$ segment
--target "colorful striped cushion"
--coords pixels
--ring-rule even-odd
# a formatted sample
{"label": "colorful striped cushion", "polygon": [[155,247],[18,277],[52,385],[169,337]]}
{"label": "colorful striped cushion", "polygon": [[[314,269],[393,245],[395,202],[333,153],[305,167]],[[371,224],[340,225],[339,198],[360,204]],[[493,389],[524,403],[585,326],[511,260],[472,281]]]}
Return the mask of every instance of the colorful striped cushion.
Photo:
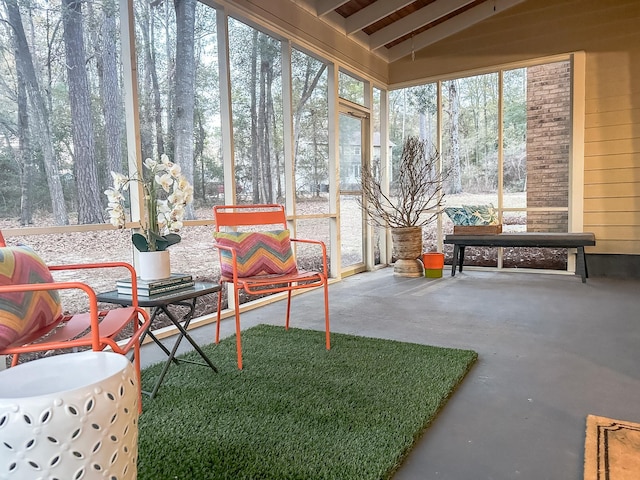
{"label": "colorful striped cushion", "polygon": [[[34,291],[30,292],[0,293],[0,350],[17,342],[35,331],[47,326],[58,320],[62,312],[58,291]],[[0,252],[0,285],[47,283],[54,282],[51,274],[44,262],[29,247],[1,247]]]}
{"label": "colorful striped cushion", "polygon": [[[285,274],[296,273],[297,269],[291,246],[289,230],[277,230],[264,232],[216,232],[214,236],[218,245],[236,248],[238,277],[247,277],[266,274]],[[221,272],[223,276],[233,277],[233,270],[231,252],[221,249]]]}

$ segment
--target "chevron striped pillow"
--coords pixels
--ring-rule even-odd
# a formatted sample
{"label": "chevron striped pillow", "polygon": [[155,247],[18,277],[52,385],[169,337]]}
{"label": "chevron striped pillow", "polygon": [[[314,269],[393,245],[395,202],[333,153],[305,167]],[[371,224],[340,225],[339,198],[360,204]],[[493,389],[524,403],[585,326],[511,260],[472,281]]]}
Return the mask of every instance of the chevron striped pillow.
{"label": "chevron striped pillow", "polygon": [[[287,274],[296,273],[297,269],[291,246],[289,230],[275,230],[264,232],[216,232],[214,236],[218,245],[233,247],[236,251],[237,257],[238,277],[246,277],[267,274]],[[221,272],[223,276],[233,277],[232,255],[229,251],[221,249]]]}
{"label": "chevron striped pillow", "polygon": [[[33,291],[28,292],[0,293],[0,349],[18,342],[32,333],[57,321],[62,312],[58,291]],[[0,252],[0,285],[30,284],[37,283],[49,283],[54,281],[48,268],[36,253],[28,247],[1,247]]]}

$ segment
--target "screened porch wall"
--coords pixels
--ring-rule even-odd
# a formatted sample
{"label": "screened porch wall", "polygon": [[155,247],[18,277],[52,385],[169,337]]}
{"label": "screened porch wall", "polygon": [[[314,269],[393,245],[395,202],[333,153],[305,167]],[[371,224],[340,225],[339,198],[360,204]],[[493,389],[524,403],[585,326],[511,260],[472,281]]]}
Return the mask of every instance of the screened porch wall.
{"label": "screened porch wall", "polygon": [[[583,230],[596,233],[597,246],[586,250],[592,254],[640,255],[640,113],[640,30],[636,27],[640,21],[640,3],[634,0],[620,0],[616,2],[601,2],[597,0],[580,0],[565,2],[540,0],[533,2],[524,2],[494,17],[415,53],[415,61],[408,57],[389,64],[390,86],[445,76],[455,76],[457,72],[480,70],[493,66],[521,62],[541,57],[585,51],[585,74],[582,80],[585,95],[584,112],[584,144],[578,148],[584,152]],[[580,151],[571,154],[581,155]]]}

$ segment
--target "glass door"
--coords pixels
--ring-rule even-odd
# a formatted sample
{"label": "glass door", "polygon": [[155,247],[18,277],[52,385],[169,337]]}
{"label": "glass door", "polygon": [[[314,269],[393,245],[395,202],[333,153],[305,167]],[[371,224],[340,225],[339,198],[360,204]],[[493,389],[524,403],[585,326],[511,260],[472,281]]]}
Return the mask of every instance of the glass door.
{"label": "glass door", "polygon": [[365,270],[365,220],[363,211],[360,203],[363,197],[361,183],[361,174],[368,149],[366,139],[368,122],[365,114],[351,111],[342,111],[339,116],[339,160],[340,180],[339,187],[341,262],[342,275],[360,272]]}

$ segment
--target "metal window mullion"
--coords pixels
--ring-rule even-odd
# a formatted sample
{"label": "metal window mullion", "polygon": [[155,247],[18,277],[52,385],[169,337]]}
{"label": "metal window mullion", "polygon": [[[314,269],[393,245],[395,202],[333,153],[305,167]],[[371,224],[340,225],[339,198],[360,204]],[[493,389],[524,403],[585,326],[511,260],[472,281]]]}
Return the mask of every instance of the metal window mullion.
{"label": "metal window mullion", "polygon": [[291,66],[292,50],[292,46],[290,40],[282,40],[281,45],[282,84],[283,114],[283,140],[284,158],[285,190],[285,209],[289,216],[293,216],[293,219],[288,222],[292,234],[295,238],[297,229],[296,212],[296,195],[294,145],[293,109],[292,88],[292,70]]}
{"label": "metal window mullion", "polygon": [[219,8],[216,13],[218,52],[219,86],[223,164],[224,204],[235,204],[236,199],[235,170],[233,135],[232,103],[231,90],[229,45],[228,16],[225,10]]}
{"label": "metal window mullion", "polygon": [[[443,176],[444,168],[444,163],[442,157],[443,139],[443,120],[442,81],[438,81],[436,93],[437,99],[436,128],[436,146],[438,154],[438,158],[436,167],[439,173],[439,180],[441,187],[441,201],[444,194],[444,180]],[[437,219],[437,251],[442,252],[444,251],[443,218],[442,219],[443,213],[442,209],[438,212]]]}
{"label": "metal window mullion", "polygon": [[[139,109],[138,86],[135,35],[135,20],[133,8],[133,0],[120,0],[121,36],[121,45],[123,69],[123,90],[125,113],[125,124],[127,148],[127,166],[129,175],[142,172],[142,160]],[[135,229],[139,229],[144,215],[144,193],[141,183],[137,182],[129,186],[131,219]],[[137,266],[137,251],[131,243],[131,248],[134,266]]]}
{"label": "metal window mullion", "polygon": [[[503,223],[504,193],[504,139],[503,123],[504,119],[504,70],[501,69],[498,73],[498,173],[498,217],[499,223]],[[503,268],[504,250],[502,247],[498,247],[498,253],[497,266],[499,269]]]}
{"label": "metal window mullion", "polygon": [[[228,16],[225,10],[219,8],[216,13],[216,19],[218,51],[219,86],[223,164],[224,203],[228,205],[236,204],[235,160],[234,162],[233,128],[230,69]],[[227,298],[232,299],[235,294],[235,287],[232,282],[227,282]],[[232,311],[236,310],[229,300],[227,308]]]}
{"label": "metal window mullion", "polygon": [[[391,159],[388,154],[389,150],[389,134],[388,113],[389,93],[387,89],[380,90],[380,165],[381,169],[380,174],[384,193],[388,196],[389,190]],[[381,264],[389,264],[392,257],[392,247],[390,229],[381,229],[380,235],[381,243],[380,248]]]}
{"label": "metal window mullion", "polygon": [[339,162],[338,141],[339,119],[338,92],[338,66],[333,63],[327,65],[328,95],[328,125],[329,163],[328,167],[329,173],[329,190],[330,213],[335,213],[336,217],[330,219],[330,269],[334,277],[341,278],[340,219],[339,197],[340,193],[339,184]]}

